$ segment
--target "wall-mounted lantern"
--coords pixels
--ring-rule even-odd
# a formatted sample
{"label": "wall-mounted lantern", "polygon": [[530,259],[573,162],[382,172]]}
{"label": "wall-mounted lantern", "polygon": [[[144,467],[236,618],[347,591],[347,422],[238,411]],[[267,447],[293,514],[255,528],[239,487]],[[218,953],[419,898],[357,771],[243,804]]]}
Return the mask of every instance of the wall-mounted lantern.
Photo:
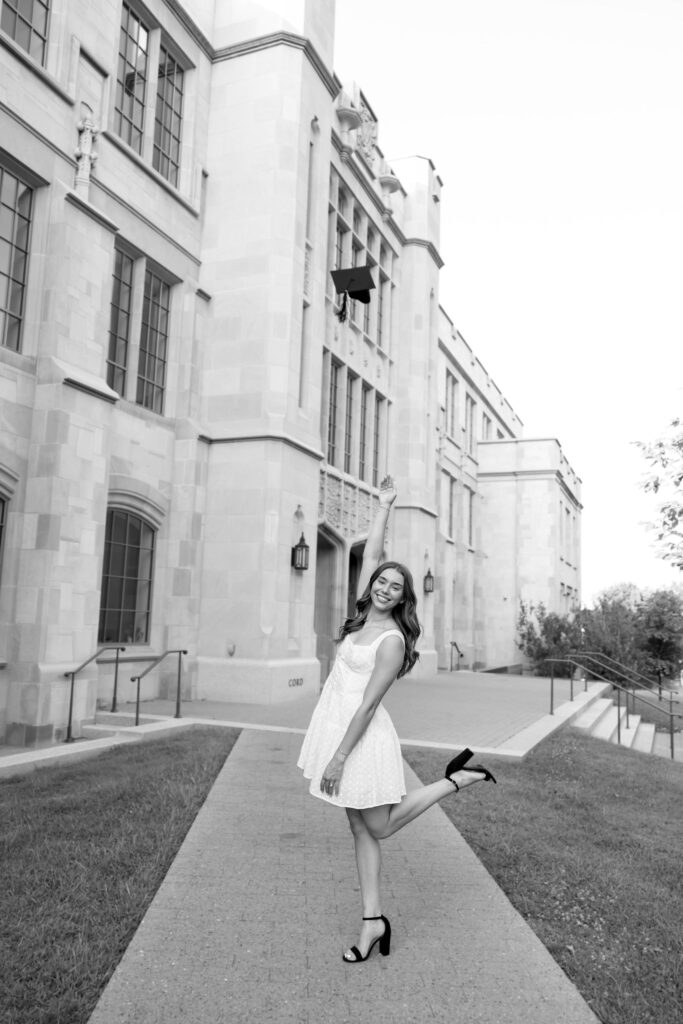
{"label": "wall-mounted lantern", "polygon": [[434,589],[434,577],[429,568],[428,568],[423,580],[423,589],[425,594],[433,593]]}
{"label": "wall-mounted lantern", "polygon": [[307,545],[302,531],[299,542],[291,549],[291,566],[296,570],[302,571],[309,569],[309,553],[310,549],[308,543]]}

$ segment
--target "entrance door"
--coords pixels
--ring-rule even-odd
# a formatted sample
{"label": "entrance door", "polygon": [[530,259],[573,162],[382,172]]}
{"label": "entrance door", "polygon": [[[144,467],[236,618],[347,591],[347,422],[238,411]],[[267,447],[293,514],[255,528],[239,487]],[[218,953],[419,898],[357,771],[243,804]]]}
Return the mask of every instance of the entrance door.
{"label": "entrance door", "polygon": [[365,543],[364,542],[353,546],[350,552],[348,578],[348,590],[347,617],[353,617],[356,612],[356,602],[358,597],[357,590],[358,581],[362,566],[362,561]]}
{"label": "entrance door", "polygon": [[327,677],[336,652],[334,643],[341,623],[336,621],[338,611],[335,606],[336,584],[336,548],[322,532],[318,532],[317,545],[314,626],[317,638],[316,645],[316,654],[321,666],[321,684]]}

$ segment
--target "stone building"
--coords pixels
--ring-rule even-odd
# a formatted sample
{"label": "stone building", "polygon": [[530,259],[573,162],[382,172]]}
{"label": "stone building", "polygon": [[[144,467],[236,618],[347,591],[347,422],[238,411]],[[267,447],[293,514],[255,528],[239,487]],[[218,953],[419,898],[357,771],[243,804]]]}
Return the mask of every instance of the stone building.
{"label": "stone building", "polygon": [[[440,177],[426,158],[385,160],[374,110],[356,84],[340,82],[333,70],[334,3],[330,0],[282,0],[234,5],[205,0],[33,0],[0,0],[0,525],[0,740],[29,745],[63,737],[69,712],[68,673],[103,648],[126,647],[118,696],[132,697],[130,678],[167,650],[184,649],[184,693],[201,698],[271,703],[317,690],[333,652],[333,637],[353,598],[359,564],[381,477],[390,469],[401,492],[386,547],[436,585],[423,601],[422,672],[449,666],[455,641],[466,665],[501,665],[515,661],[513,607],[523,595],[568,608],[579,595],[578,482],[554,441],[521,441],[521,424],[439,306]],[[80,672],[74,691],[74,730],[111,696],[113,652],[109,649]],[[340,325],[329,270],[371,264],[376,285],[370,305],[352,304],[348,321]],[[143,697],[172,691],[177,667],[169,658],[144,677]],[[310,550],[308,570],[292,568],[292,551],[302,537]]]}

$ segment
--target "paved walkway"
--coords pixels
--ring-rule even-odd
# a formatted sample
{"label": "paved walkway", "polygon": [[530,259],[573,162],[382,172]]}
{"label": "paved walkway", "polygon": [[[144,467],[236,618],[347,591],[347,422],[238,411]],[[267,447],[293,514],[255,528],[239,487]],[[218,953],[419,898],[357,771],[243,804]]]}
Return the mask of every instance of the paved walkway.
{"label": "paved walkway", "polygon": [[[91,1019],[90,1024],[390,1024],[597,1024],[593,1013],[437,805],[383,844],[384,864],[383,910],[392,922],[392,952],[386,959],[375,950],[367,964],[345,965],[341,951],[356,940],[361,913],[352,843],[344,812],[310,797],[295,764],[301,740],[294,732],[246,730],[238,740]],[[483,784],[451,799],[505,800],[504,774],[497,787]],[[420,784],[407,768],[408,788]]]}
{"label": "paved walkway", "polygon": [[[477,751],[504,754],[515,737],[548,715],[550,708],[550,679],[536,677],[499,675],[465,671],[449,673],[440,672],[418,681],[409,676],[395,683],[383,700],[403,744],[430,745],[459,749],[466,745]],[[283,703],[268,705],[198,701],[185,701],[182,705],[182,716],[223,721],[241,725],[256,725],[305,731],[318,696],[298,698]],[[175,714],[175,703],[171,701],[148,701],[141,705],[141,714],[166,716]],[[557,679],[554,685],[555,709],[570,698],[570,681]],[[583,695],[583,683],[573,686],[577,699]],[[121,705],[120,710],[134,710],[134,705]]]}

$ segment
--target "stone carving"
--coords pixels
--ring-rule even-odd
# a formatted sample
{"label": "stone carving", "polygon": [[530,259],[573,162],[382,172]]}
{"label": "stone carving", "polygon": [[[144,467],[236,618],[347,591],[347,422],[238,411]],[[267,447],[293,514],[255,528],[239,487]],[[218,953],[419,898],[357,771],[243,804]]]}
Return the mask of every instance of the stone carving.
{"label": "stone carving", "polygon": [[375,152],[378,134],[378,127],[377,122],[363,101],[361,99],[360,106],[360,114],[361,122],[357,132],[357,142],[356,147],[368,164],[373,165],[375,158]]}
{"label": "stone carving", "polygon": [[341,482],[338,478],[328,475],[327,483],[326,518],[329,524],[339,529],[342,523],[342,491]]}
{"label": "stone carving", "polygon": [[84,103],[82,107],[84,115],[78,123],[77,127],[79,134],[79,144],[75,152],[77,160],[77,168],[75,178],[75,190],[78,195],[87,200],[89,196],[90,181],[92,168],[98,156],[94,151],[94,143],[99,130],[92,117],[92,112]]}
{"label": "stone carving", "polygon": [[318,512],[318,517],[321,522],[325,519],[326,495],[326,474],[323,472],[320,477],[319,499]]}
{"label": "stone carving", "polygon": [[343,494],[343,534],[348,537],[354,536],[357,532],[357,509],[356,507],[357,491],[355,487],[348,483],[344,483]]}

